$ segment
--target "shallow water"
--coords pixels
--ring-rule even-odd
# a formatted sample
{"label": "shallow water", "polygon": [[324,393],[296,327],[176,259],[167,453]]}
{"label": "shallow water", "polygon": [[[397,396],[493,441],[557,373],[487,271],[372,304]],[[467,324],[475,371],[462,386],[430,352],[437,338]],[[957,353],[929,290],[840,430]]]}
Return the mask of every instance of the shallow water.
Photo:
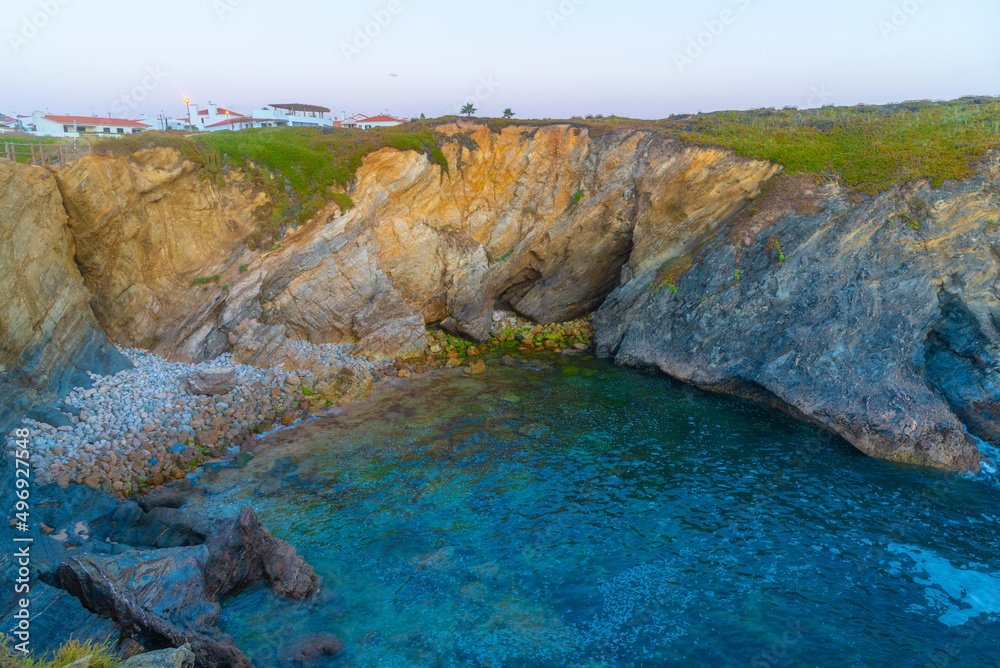
{"label": "shallow water", "polygon": [[202,490],[190,507],[228,516],[251,502],[270,531],[294,544],[326,580],[317,600],[284,602],[261,585],[234,596],[224,606],[223,627],[258,666],[278,666],[278,649],[297,634],[320,631],[339,635],[347,647],[329,666],[980,666],[1000,665],[1000,538],[998,488],[979,480],[881,463],[861,456],[840,439],[760,408],[707,395],[648,373],[575,359],[538,371],[491,367],[489,375],[471,378],[443,373],[408,381],[336,416],[274,435],[244,469],[223,469],[194,481]]}

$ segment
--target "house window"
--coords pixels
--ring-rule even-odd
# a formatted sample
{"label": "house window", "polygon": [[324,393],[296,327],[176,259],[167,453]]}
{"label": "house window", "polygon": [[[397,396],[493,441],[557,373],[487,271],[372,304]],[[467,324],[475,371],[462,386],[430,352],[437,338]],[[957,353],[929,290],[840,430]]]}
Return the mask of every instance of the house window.
{"label": "house window", "polygon": [[120,134],[125,134],[124,128],[117,128],[117,133]]}
{"label": "house window", "polygon": [[64,125],[63,128],[64,132],[69,133],[73,131],[72,128],[72,126],[68,125]]}
{"label": "house window", "polygon": [[133,133],[139,133],[143,130],[140,128],[134,128],[133,131]]}
{"label": "house window", "polygon": [[104,127],[103,130],[104,133],[109,133],[111,132],[111,128],[109,127]]}

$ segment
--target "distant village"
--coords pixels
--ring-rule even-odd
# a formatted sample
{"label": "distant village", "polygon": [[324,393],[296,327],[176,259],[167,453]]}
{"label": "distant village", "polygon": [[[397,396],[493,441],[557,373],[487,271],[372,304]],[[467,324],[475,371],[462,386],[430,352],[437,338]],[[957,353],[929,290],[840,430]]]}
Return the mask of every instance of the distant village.
{"label": "distant village", "polygon": [[360,113],[349,117],[343,111],[340,119],[335,118],[330,109],[320,106],[300,103],[272,104],[253,109],[249,114],[243,114],[208,102],[204,109],[185,99],[187,116],[172,118],[164,115],[151,119],[144,115],[134,118],[118,118],[93,116],[49,114],[38,110],[29,116],[0,114],[0,133],[18,132],[50,137],[74,137],[95,135],[118,136],[153,130],[174,130],[188,132],[209,132],[274,127],[325,127],[366,129],[397,126],[408,121],[387,115],[368,116]]}

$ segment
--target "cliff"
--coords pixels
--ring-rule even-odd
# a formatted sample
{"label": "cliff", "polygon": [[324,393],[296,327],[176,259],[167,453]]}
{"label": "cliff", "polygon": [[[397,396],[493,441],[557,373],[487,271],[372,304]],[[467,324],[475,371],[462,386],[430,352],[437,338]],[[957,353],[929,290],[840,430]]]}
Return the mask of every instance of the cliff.
{"label": "cliff", "polygon": [[0,323],[0,430],[5,432],[12,427],[18,416],[35,406],[52,400],[77,386],[90,387],[90,380],[86,373],[113,374],[131,365],[108,343],[89,306],[90,295],[74,262],[75,243],[66,226],[66,215],[56,181],[47,170],[0,161],[0,293],[4,298]]}
{"label": "cliff", "polygon": [[998,278],[997,163],[979,177],[934,189],[926,183],[895,189],[871,201],[855,205],[835,186],[814,193],[801,183],[782,184],[755,206],[759,214],[745,217],[686,262],[687,272],[672,278],[673,289],[660,289],[655,269],[636,276],[613,293],[595,318],[599,352],[625,364],[651,366],[697,386],[760,400],[832,429],[865,453],[877,458],[964,471],[978,471],[981,456],[974,436],[995,444],[999,435],[997,383],[998,303],[995,288]]}
{"label": "cliff", "polygon": [[355,344],[366,354],[387,357],[419,353],[426,345],[424,326],[433,323],[477,339],[486,338],[493,308],[509,308],[545,324],[594,312],[599,352],[627,365],[651,366],[701,387],[761,401],[837,432],[864,452],[879,458],[963,471],[977,471],[981,456],[976,439],[1000,443],[994,375],[996,331],[996,166],[935,188],[920,180],[865,199],[811,179],[782,176],[778,165],[710,146],[696,147],[653,129],[621,128],[599,132],[567,124],[493,129],[462,120],[438,126],[448,170],[422,153],[385,148],[366,155],[349,190],[354,206],[345,212],[332,203],[270,248],[254,251],[244,242],[260,222],[270,195],[235,166],[212,175],[171,148],[151,149],[123,157],[89,156],[54,174],[68,218],[64,227],[58,192],[25,191],[21,196],[56,228],[68,232],[96,320],[114,343],[151,349],[174,361],[200,361],[230,350],[255,321],[292,340]]}
{"label": "cliff", "polygon": [[[227,350],[231,333],[246,319],[285,327],[288,338],[316,343],[358,343],[362,350],[384,357],[421,351],[425,323],[438,323],[477,339],[486,338],[493,307],[499,302],[541,322],[553,322],[592,312],[614,288],[638,238],[637,263],[648,262],[718,231],[778,168],[768,163],[742,159],[718,149],[695,149],[642,132],[626,132],[591,141],[586,131],[565,126],[505,129],[500,135],[472,124],[443,126],[448,174],[423,154],[384,148],[367,156],[357,174],[352,209],[346,214],[331,204],[309,225],[290,234],[268,251],[251,253],[241,242],[255,224],[254,209],[264,203],[243,175],[230,171],[219,184],[169,148],[140,152],[130,157],[87,156],[58,174],[83,275],[92,293],[95,313],[113,343],[152,350],[179,362],[207,360]],[[667,212],[691,222],[683,231],[661,226]],[[191,285],[192,280],[217,276],[217,280]]]}

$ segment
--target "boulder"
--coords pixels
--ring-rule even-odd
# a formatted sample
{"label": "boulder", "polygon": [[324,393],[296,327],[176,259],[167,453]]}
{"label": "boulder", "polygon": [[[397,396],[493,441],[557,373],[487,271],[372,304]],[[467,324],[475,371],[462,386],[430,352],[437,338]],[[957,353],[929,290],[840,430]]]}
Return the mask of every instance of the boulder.
{"label": "boulder", "polygon": [[237,382],[235,369],[229,368],[212,368],[197,371],[188,375],[186,379],[188,390],[191,394],[204,395],[218,395],[227,393],[234,389]]}
{"label": "boulder", "polygon": [[73,424],[67,415],[55,407],[54,403],[50,403],[34,407],[27,413],[27,417],[41,423],[47,424],[56,427],[72,427]]}
{"label": "boulder", "polygon": [[182,647],[149,652],[137,655],[120,664],[120,668],[195,668],[195,655],[189,643],[185,643]]}
{"label": "boulder", "polygon": [[175,488],[163,487],[157,487],[148,493],[135,499],[142,510],[147,512],[157,507],[172,508],[180,508],[186,503],[186,496],[181,492]]}

